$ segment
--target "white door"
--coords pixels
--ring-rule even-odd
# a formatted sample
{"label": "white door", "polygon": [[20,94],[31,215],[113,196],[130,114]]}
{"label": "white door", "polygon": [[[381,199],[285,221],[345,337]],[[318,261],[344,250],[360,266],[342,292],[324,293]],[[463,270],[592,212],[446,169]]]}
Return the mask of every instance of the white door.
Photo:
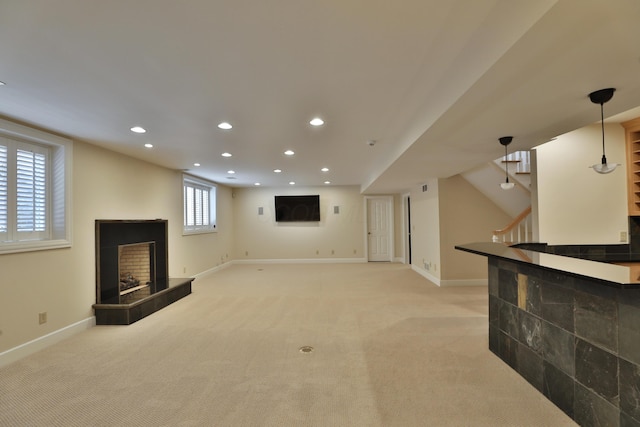
{"label": "white door", "polygon": [[368,261],[391,261],[392,252],[391,243],[392,245],[391,223],[391,203],[389,198],[367,198],[367,231],[368,253]]}

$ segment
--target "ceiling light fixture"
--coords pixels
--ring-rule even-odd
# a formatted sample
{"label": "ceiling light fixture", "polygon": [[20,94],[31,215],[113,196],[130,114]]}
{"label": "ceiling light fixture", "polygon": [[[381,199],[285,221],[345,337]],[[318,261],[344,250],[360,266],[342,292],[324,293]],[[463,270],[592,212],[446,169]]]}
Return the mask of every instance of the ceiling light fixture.
{"label": "ceiling light fixture", "polygon": [[199,163],[194,163],[193,166],[198,167],[202,165]]}
{"label": "ceiling light fixture", "polygon": [[499,143],[505,147],[505,155],[504,159],[505,165],[505,175],[506,177],[505,182],[500,184],[501,188],[504,190],[509,190],[514,188],[515,184],[510,182],[509,181],[508,166],[509,162],[507,158],[507,147],[511,142],[513,138],[512,136],[505,136],[499,138]]}
{"label": "ceiling light fixture", "polygon": [[227,173],[230,174],[234,174],[237,173],[233,170],[228,170]]}
{"label": "ceiling light fixture", "polygon": [[227,152],[225,152],[220,155],[223,157],[232,157],[232,154]]}
{"label": "ceiling light fixture", "polygon": [[323,172],[328,172],[329,170],[328,168],[324,167],[320,170]]}
{"label": "ceiling light fixture", "polygon": [[292,156],[296,153],[295,152],[291,150],[288,150],[283,153],[288,156]]}
{"label": "ceiling light fixture", "polygon": [[295,182],[294,181],[290,181],[289,184],[290,185],[295,185]]}
{"label": "ceiling light fixture", "polygon": [[222,123],[218,124],[218,128],[222,129],[223,130],[228,130],[232,129],[233,126],[230,123],[226,122],[220,122]]}
{"label": "ceiling light fixture", "polygon": [[324,122],[321,118],[317,117],[315,118],[313,118],[309,123],[313,126],[320,126],[324,124]]}
{"label": "ceiling light fixture", "polygon": [[607,174],[615,170],[620,164],[614,163],[608,163],[605,154],[605,138],[604,123],[603,104],[609,101],[613,96],[615,89],[613,88],[609,88],[596,91],[589,94],[589,98],[593,103],[600,104],[601,110],[602,147],[602,154],[601,163],[597,163],[591,166],[596,173],[603,174]]}
{"label": "ceiling light fixture", "polygon": [[276,173],[280,173],[283,171],[280,169],[274,169],[273,172]]}
{"label": "ceiling light fixture", "polygon": [[146,133],[146,130],[143,128],[139,126],[133,126],[135,127],[131,127],[130,130],[135,133],[140,133],[138,134]]}
{"label": "ceiling light fixture", "polygon": [[153,144],[149,143],[147,143],[143,145],[145,146],[143,147],[149,148],[153,148]]}
{"label": "ceiling light fixture", "polygon": [[0,86],[3,86],[7,84],[1,81],[0,82]]}
{"label": "ceiling light fixture", "polygon": [[255,184],[254,182],[254,186],[259,186],[262,184],[260,182],[256,182]]}
{"label": "ceiling light fixture", "polygon": [[324,184],[328,184],[327,185],[332,183],[329,181],[324,181]]}

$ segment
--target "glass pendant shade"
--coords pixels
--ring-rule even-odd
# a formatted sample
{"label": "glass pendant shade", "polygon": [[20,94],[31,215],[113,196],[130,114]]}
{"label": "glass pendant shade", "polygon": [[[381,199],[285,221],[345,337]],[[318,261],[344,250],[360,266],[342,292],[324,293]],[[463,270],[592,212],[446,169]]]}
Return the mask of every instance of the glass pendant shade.
{"label": "glass pendant shade", "polygon": [[504,190],[509,190],[514,188],[515,186],[515,184],[510,182],[509,183],[507,178],[507,181],[503,183],[500,184],[501,188]]}

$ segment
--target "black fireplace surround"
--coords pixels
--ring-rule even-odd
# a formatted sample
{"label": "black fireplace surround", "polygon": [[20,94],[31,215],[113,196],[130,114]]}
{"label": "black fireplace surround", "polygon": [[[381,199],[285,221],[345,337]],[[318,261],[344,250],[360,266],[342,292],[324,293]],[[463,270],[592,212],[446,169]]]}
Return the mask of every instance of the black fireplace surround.
{"label": "black fireplace surround", "polygon": [[[194,278],[177,279],[168,277],[168,220],[156,219],[154,220],[95,220],[96,252],[96,302],[93,306],[96,317],[96,324],[129,324],[141,319],[191,293],[191,283]],[[123,245],[149,244],[153,249],[149,251],[149,268],[151,272],[150,280],[143,284],[148,285],[140,297],[131,298],[130,289],[123,289],[120,267],[119,250]]]}

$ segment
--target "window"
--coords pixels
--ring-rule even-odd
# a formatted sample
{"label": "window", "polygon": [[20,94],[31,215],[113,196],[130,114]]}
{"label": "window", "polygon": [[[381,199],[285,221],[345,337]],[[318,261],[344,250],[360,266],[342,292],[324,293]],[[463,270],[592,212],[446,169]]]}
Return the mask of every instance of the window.
{"label": "window", "polygon": [[71,153],[72,143],[68,140],[6,121],[0,119],[0,253],[7,253],[71,246],[70,214],[69,210]]}
{"label": "window", "polygon": [[183,234],[189,234],[216,232],[216,188],[215,184],[194,177],[183,175],[183,212],[184,217],[183,228]]}

